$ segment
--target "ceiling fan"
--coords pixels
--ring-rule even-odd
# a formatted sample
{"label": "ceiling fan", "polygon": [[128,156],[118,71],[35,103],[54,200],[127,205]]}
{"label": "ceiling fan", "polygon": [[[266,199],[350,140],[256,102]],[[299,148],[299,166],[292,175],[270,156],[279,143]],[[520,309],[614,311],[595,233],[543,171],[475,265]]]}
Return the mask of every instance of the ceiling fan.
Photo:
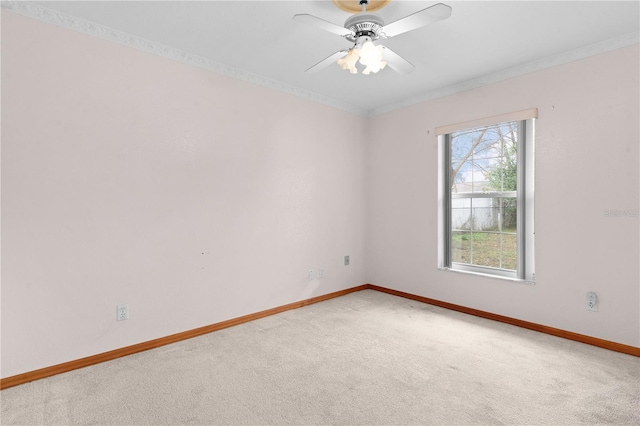
{"label": "ceiling fan", "polygon": [[362,11],[346,20],[343,27],[333,23],[309,14],[300,14],[294,15],[293,19],[298,22],[313,25],[327,31],[341,36],[354,44],[351,48],[343,49],[322,60],[305,71],[311,73],[316,72],[335,62],[343,69],[353,74],[358,72],[356,65],[358,61],[366,67],[362,73],[366,75],[377,72],[387,66],[402,74],[406,74],[414,70],[414,65],[385,46],[373,44],[376,40],[390,38],[435,22],[449,18],[452,10],[450,6],[439,3],[385,25],[384,21],[379,16],[366,13],[366,7],[370,0],[356,0],[362,7]]}

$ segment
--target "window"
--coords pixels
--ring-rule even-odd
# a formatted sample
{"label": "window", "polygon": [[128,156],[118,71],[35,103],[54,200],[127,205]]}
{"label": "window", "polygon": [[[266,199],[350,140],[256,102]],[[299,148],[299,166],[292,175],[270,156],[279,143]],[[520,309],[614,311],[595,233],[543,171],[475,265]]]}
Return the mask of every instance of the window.
{"label": "window", "polygon": [[534,197],[533,162],[534,123],[537,110],[527,110],[516,113],[436,129],[439,140],[439,260],[439,268],[503,277],[534,282]]}

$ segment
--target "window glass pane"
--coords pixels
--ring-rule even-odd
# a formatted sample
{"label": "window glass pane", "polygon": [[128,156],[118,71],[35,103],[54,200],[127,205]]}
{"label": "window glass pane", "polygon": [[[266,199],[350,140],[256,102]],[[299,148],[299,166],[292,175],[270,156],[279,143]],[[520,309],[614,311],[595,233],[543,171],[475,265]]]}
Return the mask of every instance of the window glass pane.
{"label": "window glass pane", "polygon": [[451,217],[452,230],[467,230],[471,229],[472,213],[471,204],[472,206],[472,198],[466,198],[464,199],[452,199],[451,202],[452,206]]}
{"label": "window glass pane", "polygon": [[500,199],[486,198],[473,198],[472,225],[472,229],[476,231],[500,231]]}
{"label": "window glass pane", "polygon": [[471,237],[471,264],[479,266],[483,266],[496,268],[500,268],[501,254],[501,250],[500,233],[474,232]]}
{"label": "window glass pane", "polygon": [[451,262],[469,264],[471,260],[471,233],[467,231],[452,231],[451,251]]}
{"label": "window glass pane", "polygon": [[[451,261],[456,263],[509,270],[515,270],[517,266],[517,197],[504,197],[500,193],[517,190],[517,158],[516,154],[518,122],[509,122],[496,125],[462,131],[451,134],[451,166],[450,171],[452,179],[451,194],[457,193],[464,198],[451,198]],[[482,192],[482,196],[472,196]]]}
{"label": "window glass pane", "polygon": [[497,198],[472,198],[452,199],[452,262],[496,268],[515,270],[517,266],[517,260],[516,199],[512,197]]}
{"label": "window glass pane", "polygon": [[510,234],[502,233],[502,263],[501,268],[506,269],[513,270],[517,270],[517,235],[514,233]]}
{"label": "window glass pane", "polygon": [[507,232],[516,233],[517,229],[517,198],[513,197],[509,197],[507,198],[502,198],[495,200],[499,202],[500,206],[501,222],[501,227],[502,231]]}
{"label": "window glass pane", "polygon": [[451,179],[453,193],[474,192],[516,191],[516,151],[518,122],[509,122],[496,125],[456,132],[451,134]]}

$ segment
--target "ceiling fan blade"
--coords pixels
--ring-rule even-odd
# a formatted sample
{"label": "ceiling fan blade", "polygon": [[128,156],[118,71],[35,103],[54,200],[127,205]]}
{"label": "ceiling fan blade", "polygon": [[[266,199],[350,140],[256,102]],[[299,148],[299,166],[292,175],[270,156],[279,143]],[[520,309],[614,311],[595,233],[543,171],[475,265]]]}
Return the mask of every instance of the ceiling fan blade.
{"label": "ceiling fan blade", "polygon": [[342,36],[353,35],[353,32],[343,27],[312,15],[306,14],[298,14],[293,17],[295,21],[310,25],[315,26],[329,32]]}
{"label": "ceiling fan blade", "polygon": [[382,33],[387,37],[392,37],[448,18],[451,16],[452,10],[450,6],[440,3],[417,12],[384,26],[380,31]]}
{"label": "ceiling fan blade", "polygon": [[415,67],[415,66],[399,55],[394,52],[390,49],[382,45],[382,52],[383,60],[387,62],[387,65],[393,69],[397,72],[401,74],[407,74],[411,72]]}
{"label": "ceiling fan blade", "polygon": [[337,60],[347,54],[349,50],[347,49],[343,49],[333,54],[326,58],[309,68],[304,72],[309,73],[314,73],[320,71],[328,66],[332,63],[336,63]]}

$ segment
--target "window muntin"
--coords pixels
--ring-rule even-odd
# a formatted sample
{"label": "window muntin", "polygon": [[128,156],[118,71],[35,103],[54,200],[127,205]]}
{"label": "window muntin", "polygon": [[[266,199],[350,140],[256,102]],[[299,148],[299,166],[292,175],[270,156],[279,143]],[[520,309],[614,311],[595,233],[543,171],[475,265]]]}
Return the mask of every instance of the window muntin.
{"label": "window muntin", "polygon": [[440,136],[440,212],[439,265],[442,268],[481,273],[533,281],[533,119],[520,121],[507,121],[465,129],[455,130]]}

